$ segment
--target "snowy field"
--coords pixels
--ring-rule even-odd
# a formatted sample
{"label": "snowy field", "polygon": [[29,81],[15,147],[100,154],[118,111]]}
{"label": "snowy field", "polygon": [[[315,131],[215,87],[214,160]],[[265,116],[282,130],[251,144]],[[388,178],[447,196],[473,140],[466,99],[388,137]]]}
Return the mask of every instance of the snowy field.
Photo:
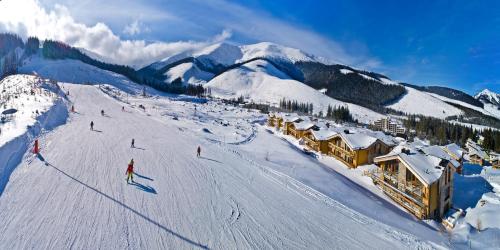
{"label": "snowy field", "polygon": [[[319,249],[331,248],[352,249],[400,249],[467,248],[469,241],[462,238],[471,236],[476,243],[484,233],[476,234],[470,226],[467,232],[455,230],[453,236],[413,217],[381,193],[362,172],[365,167],[349,171],[341,162],[329,157],[313,157],[302,152],[297,146],[264,127],[266,116],[258,112],[225,105],[217,101],[165,94],[146,88],[147,95],[142,97],[142,87],[110,72],[87,68],[75,61],[52,61],[54,67],[26,65],[24,71],[36,70],[45,77],[68,81],[78,78],[82,84],[59,83],[63,91],[70,93],[66,102],[46,102],[49,110],[57,108],[57,122],[33,132],[26,130],[22,141],[25,146],[14,152],[17,159],[11,163],[3,182],[6,186],[0,194],[0,249],[38,248],[115,249],[131,248],[162,249],[168,248]],[[132,157],[135,161],[135,183],[127,184],[125,180],[126,165]],[[29,152],[35,137],[40,139],[42,152],[38,158]],[[195,152],[198,145],[202,147],[202,158],[196,158]],[[74,105],[75,111],[66,119],[70,105]],[[89,129],[89,121],[95,121],[94,132]],[[137,148],[129,147],[133,137]],[[0,146],[0,156],[7,149]],[[43,114],[34,121],[42,121]],[[101,117],[100,110],[105,110],[105,115]],[[52,121],[49,115],[44,121]],[[481,247],[489,248],[488,242]]]}
{"label": "snowy field", "polygon": [[383,115],[358,105],[342,102],[323,94],[319,91],[305,84],[292,79],[287,75],[279,70],[271,64],[263,60],[257,60],[218,75],[204,86],[210,87],[214,96],[224,98],[235,98],[242,96],[247,100],[253,101],[257,103],[267,103],[277,107],[279,103],[284,97],[288,100],[294,100],[305,103],[313,103],[315,113],[321,112],[326,113],[328,105],[340,107],[341,106],[348,107],[354,119],[358,119],[360,122],[369,123],[384,117]]}
{"label": "snowy field", "polygon": [[465,163],[464,166],[464,172],[463,176],[455,174],[454,207],[460,208],[464,210],[466,214],[458,222],[452,232],[452,242],[460,242],[474,249],[497,249],[500,244],[500,170],[491,168],[490,166],[482,167],[478,165]]}
{"label": "snowy field", "polygon": [[461,110],[451,105],[444,102],[443,100],[439,99],[428,93],[420,91],[410,87],[405,87],[407,93],[400,98],[397,102],[388,106],[390,108],[410,114],[419,114],[443,119],[449,116],[459,115],[463,113]]}
{"label": "snowy field", "polygon": [[[69,98],[75,106],[76,112],[71,114],[66,124],[40,136],[42,152],[38,158],[28,152],[12,174],[0,199],[0,249],[37,248],[75,248],[79,249],[100,248],[108,249],[137,248],[155,249],[176,248],[240,248],[323,249],[328,246],[346,249],[387,248],[391,249],[412,248],[438,248],[447,246],[446,239],[437,232],[385,201],[374,196],[348,179],[332,171],[259,127],[263,116],[255,112],[242,110],[192,98],[157,96],[149,97],[120,93],[116,87],[63,84],[64,90],[71,93]],[[132,158],[136,161],[135,184],[127,184],[125,180],[126,163]],[[272,161],[263,159],[266,148],[273,148]],[[197,158],[194,152],[199,144],[202,149],[202,158]],[[89,121],[95,121],[94,132],[89,129]],[[136,142],[136,148],[129,147],[132,137]],[[100,115],[101,108],[105,110],[105,116]],[[289,167],[291,162],[297,165],[293,168]]]}
{"label": "snowy field", "polygon": [[15,109],[17,111],[11,115],[4,116],[5,120],[0,123],[0,147],[15,138],[25,133],[28,127],[34,125],[38,116],[46,112],[54,103],[59,96],[49,88],[50,83],[40,81],[37,77],[28,75],[15,75],[7,77],[0,82],[0,113],[9,110]]}

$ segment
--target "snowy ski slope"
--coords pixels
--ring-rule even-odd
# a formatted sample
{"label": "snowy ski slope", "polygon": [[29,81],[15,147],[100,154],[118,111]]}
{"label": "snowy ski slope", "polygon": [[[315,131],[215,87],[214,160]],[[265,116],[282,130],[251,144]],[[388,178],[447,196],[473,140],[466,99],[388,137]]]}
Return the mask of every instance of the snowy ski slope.
{"label": "snowy ski slope", "polygon": [[307,85],[292,79],[284,73],[280,71],[267,61],[261,60],[257,60],[249,63],[245,64],[238,68],[230,70],[212,79],[206,86],[211,88],[212,94],[217,97],[228,98],[236,98],[242,95],[248,100],[254,101],[258,103],[269,103],[277,106],[282,99],[295,100],[302,102],[313,103],[315,113],[321,111],[326,112],[328,105],[335,106],[348,106],[350,111],[355,118],[362,122],[369,123],[384,116],[366,108],[353,104],[342,102],[327,96]]}
{"label": "snowy ski slope", "polygon": [[[249,139],[228,145],[211,134],[225,132],[224,141],[230,136],[227,130],[238,128],[235,112],[209,105],[205,108],[198,108],[198,114],[193,116],[183,101],[169,101],[162,98],[130,98],[129,105],[105,94],[97,86],[64,84],[64,88],[70,91],[77,112],[70,116],[68,123],[43,136],[41,157],[37,158],[28,153],[11,176],[7,186],[0,198],[0,249],[35,248],[117,249],[130,248],[162,249],[171,248],[242,248],[323,249],[329,246],[354,249],[379,248],[431,248],[445,243],[435,232],[417,222],[410,233],[405,229],[392,227],[364,215],[286,175],[282,174],[239,147],[239,142],[250,148],[259,131],[244,126],[242,130]],[[125,169],[129,159],[134,157],[137,183],[128,185],[125,181]],[[227,128],[212,120],[212,114],[224,112],[231,124]],[[295,154],[293,148],[281,148],[288,154],[293,153],[298,160],[309,157]],[[251,113],[239,112],[244,120],[259,117]],[[195,158],[196,145],[202,146],[202,158]],[[360,192],[346,184],[342,192]],[[146,113],[136,108],[140,102],[147,106]],[[387,209],[376,201],[368,203],[380,209]],[[130,138],[135,138],[137,149],[130,148]],[[88,130],[91,119],[95,122],[95,131]],[[106,117],[99,114],[100,108],[106,110]],[[176,113],[181,114],[175,119],[170,118]],[[152,107],[156,99],[159,106]],[[120,111],[125,104],[126,112]],[[167,110],[163,103],[169,103]]]}
{"label": "snowy ski slope", "polygon": [[458,115],[462,114],[461,110],[439,99],[428,93],[420,91],[410,87],[405,87],[407,92],[407,93],[400,98],[397,102],[388,106],[390,108],[410,114],[419,114],[443,119],[449,116]]}

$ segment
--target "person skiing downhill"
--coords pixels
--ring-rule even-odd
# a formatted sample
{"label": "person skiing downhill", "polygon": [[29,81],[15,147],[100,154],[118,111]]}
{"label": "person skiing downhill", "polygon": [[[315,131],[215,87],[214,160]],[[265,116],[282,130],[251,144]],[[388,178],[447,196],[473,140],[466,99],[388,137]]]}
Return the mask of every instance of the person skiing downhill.
{"label": "person skiing downhill", "polygon": [[129,183],[129,179],[133,182],[134,182],[133,179],[133,169],[134,161],[132,158],[128,165],[126,173],[127,176],[126,181],[127,179],[127,183]]}
{"label": "person skiing downhill", "polygon": [[90,124],[90,129],[93,130],[94,123],[92,120]]}
{"label": "person skiing downhill", "polygon": [[197,157],[200,157],[201,155],[201,148],[202,147],[198,146],[197,151]]}
{"label": "person skiing downhill", "polygon": [[135,148],[135,139],[132,139],[131,144],[131,148]]}
{"label": "person skiing downhill", "polygon": [[104,110],[101,110],[101,115],[104,116]]}

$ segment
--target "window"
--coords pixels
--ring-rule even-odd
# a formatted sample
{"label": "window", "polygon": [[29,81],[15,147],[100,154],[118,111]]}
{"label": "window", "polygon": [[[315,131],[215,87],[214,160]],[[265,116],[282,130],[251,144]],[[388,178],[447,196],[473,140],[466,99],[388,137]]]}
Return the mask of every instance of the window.
{"label": "window", "polygon": [[406,173],[406,182],[412,183],[416,182],[416,176],[411,172],[407,170]]}
{"label": "window", "polygon": [[386,169],[387,172],[391,175],[393,175],[397,174],[398,170],[398,162],[390,161],[392,162],[387,162]]}

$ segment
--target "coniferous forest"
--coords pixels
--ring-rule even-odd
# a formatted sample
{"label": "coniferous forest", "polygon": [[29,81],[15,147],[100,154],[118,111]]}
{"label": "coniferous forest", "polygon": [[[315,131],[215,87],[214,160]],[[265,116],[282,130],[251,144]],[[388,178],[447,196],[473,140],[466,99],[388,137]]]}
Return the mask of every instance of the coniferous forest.
{"label": "coniferous forest", "polygon": [[444,145],[450,143],[455,143],[464,146],[468,138],[478,141],[480,134],[484,137],[482,145],[484,149],[489,150],[500,151],[500,131],[490,129],[486,129],[481,132],[472,128],[471,126],[466,126],[459,124],[449,123],[444,120],[418,115],[409,115],[407,120],[403,120],[403,124],[409,131],[414,130],[416,136],[423,139],[427,139],[434,144]]}

